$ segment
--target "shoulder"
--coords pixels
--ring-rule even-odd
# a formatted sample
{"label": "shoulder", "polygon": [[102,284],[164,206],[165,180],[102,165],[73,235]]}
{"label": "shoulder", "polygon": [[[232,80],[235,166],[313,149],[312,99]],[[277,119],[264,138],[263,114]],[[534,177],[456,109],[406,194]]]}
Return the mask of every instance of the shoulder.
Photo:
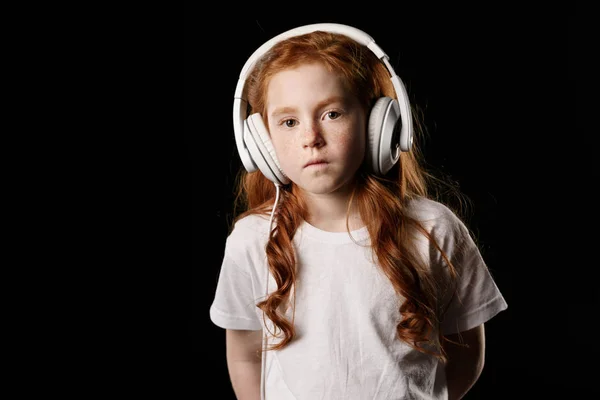
{"label": "shoulder", "polygon": [[231,231],[227,238],[226,247],[226,252],[230,254],[234,253],[245,252],[254,249],[263,250],[267,242],[269,233],[269,217],[267,216],[253,214],[243,217],[235,222]]}
{"label": "shoulder", "polygon": [[267,233],[269,228],[269,217],[265,215],[251,214],[237,220],[234,224],[230,236],[238,236],[240,235],[256,233],[256,234]]}
{"label": "shoulder", "polygon": [[421,225],[438,243],[444,247],[453,246],[462,242],[470,237],[469,231],[465,224],[458,214],[446,205],[438,201],[422,197],[418,197],[410,200],[407,204],[407,214]]}
{"label": "shoulder", "polygon": [[417,197],[407,202],[407,214],[411,217],[429,227],[435,227],[439,229],[447,229],[451,231],[455,229],[459,229],[461,230],[465,228],[465,224],[457,214],[445,204],[435,200],[422,197]]}

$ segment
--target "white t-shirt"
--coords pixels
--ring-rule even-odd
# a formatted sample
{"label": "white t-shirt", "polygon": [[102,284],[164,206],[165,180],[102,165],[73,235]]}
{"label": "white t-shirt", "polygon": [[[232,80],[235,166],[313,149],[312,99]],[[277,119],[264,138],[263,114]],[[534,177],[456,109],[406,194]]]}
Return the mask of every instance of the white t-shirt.
{"label": "white t-shirt", "polygon": [[[392,400],[423,399],[442,400],[447,398],[443,365],[434,357],[419,352],[397,339],[395,329],[400,318],[399,307],[401,302],[388,279],[374,263],[366,227],[352,232],[327,232],[303,222],[294,238],[298,261],[298,279],[296,283],[295,320],[296,338],[285,349],[266,352],[264,382],[266,400]],[[446,206],[430,200],[420,199],[412,201],[409,212],[422,223],[450,258],[459,273],[457,297],[448,298],[449,304],[441,324],[442,333],[449,334],[470,329],[485,322],[508,307],[465,226]],[[268,291],[272,292],[277,285],[268,272],[265,249],[269,225],[268,217],[250,216],[239,221],[227,239],[224,257],[210,314],[213,324],[226,329],[260,330],[264,328],[262,312],[255,304],[265,298],[269,274]],[[436,274],[436,280],[444,281],[445,267],[441,257],[425,237],[421,235],[418,241],[419,251]],[[459,244],[462,251],[455,251]]]}

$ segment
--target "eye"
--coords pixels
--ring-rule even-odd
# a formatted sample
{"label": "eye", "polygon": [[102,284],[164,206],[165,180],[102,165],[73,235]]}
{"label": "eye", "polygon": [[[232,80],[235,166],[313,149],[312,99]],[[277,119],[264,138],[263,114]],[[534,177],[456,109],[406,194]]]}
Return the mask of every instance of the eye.
{"label": "eye", "polygon": [[296,126],[297,122],[296,120],[292,119],[287,119],[282,122],[282,124],[289,128]]}
{"label": "eye", "polygon": [[336,111],[329,111],[328,113],[327,111],[327,116],[331,119],[336,119],[340,117],[341,115],[342,114]]}

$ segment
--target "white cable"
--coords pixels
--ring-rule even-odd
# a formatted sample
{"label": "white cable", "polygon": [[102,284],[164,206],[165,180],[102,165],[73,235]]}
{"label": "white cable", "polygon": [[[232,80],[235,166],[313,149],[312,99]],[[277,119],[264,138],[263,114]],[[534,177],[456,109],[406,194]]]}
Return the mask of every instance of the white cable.
{"label": "white cable", "polygon": [[[263,341],[261,357],[261,400],[265,400],[265,382],[266,360],[266,350],[268,343],[266,330],[266,326],[267,322],[263,314],[263,320],[265,324],[263,335]],[[280,192],[280,186],[275,182],[276,192],[276,196],[274,204],[270,215],[268,241],[272,230],[272,226],[274,218],[274,213],[279,200]],[[269,268],[267,262],[266,287],[265,293],[268,298],[268,286],[270,273]]]}

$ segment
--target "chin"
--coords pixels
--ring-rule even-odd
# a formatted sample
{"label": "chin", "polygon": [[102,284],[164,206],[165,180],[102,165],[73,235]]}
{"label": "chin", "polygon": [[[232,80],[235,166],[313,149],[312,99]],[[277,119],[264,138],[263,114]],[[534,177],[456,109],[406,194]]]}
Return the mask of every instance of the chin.
{"label": "chin", "polygon": [[313,182],[306,184],[299,184],[298,186],[304,191],[312,194],[321,195],[333,193],[339,190],[346,185],[342,182]]}

